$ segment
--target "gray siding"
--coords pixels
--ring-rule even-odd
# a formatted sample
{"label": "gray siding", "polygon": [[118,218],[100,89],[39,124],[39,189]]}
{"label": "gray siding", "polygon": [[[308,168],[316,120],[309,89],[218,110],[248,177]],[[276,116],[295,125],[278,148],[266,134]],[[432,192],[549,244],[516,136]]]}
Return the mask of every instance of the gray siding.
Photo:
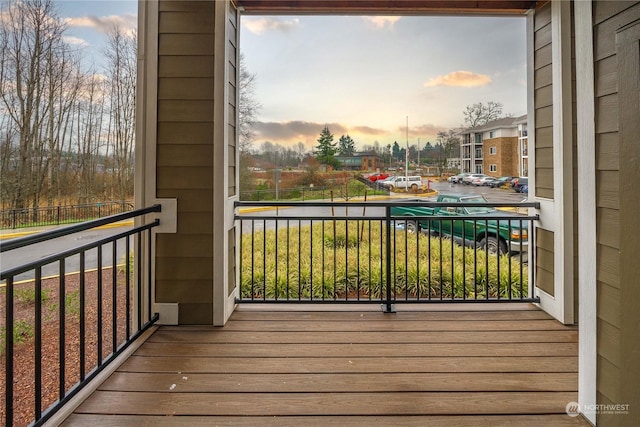
{"label": "gray siding", "polygon": [[534,74],[535,130],[535,163],[534,167],[535,179],[535,195],[539,197],[552,199],[554,190],[553,167],[553,108],[552,93],[553,89],[552,78],[551,5],[548,3],[536,10],[534,21]]}
{"label": "gray siding", "polygon": [[157,197],[176,198],[178,202],[178,222],[176,234],[162,234],[157,236],[156,298],[158,302],[180,303],[180,324],[199,323],[211,324],[213,296],[213,172],[214,62],[214,2],[159,1],[158,90]]}
{"label": "gray siding", "polygon": [[[637,396],[638,369],[625,364],[622,356],[625,352],[625,330],[632,330],[626,336],[637,342],[637,297],[635,309],[630,309],[624,293],[633,295],[638,284],[637,262],[621,262],[632,244],[637,251],[637,239],[623,221],[626,203],[622,199],[623,180],[621,164],[627,160],[620,157],[622,142],[620,131],[621,115],[619,104],[621,99],[620,60],[616,46],[616,32],[622,27],[640,19],[640,4],[631,2],[593,2],[594,30],[594,51],[596,130],[596,181],[598,269],[597,278],[597,305],[598,351],[597,399],[600,404],[610,403],[631,404],[632,417],[607,414],[598,414],[598,425],[634,425],[638,420],[638,412],[633,407],[632,395],[624,391],[634,389]],[[637,217],[632,220],[626,209],[628,225],[633,227],[632,223],[637,221]],[[630,148],[637,154],[639,149]],[[635,90],[626,86],[624,90]]]}
{"label": "gray siding", "polygon": [[238,52],[239,46],[237,46],[239,17],[235,7],[230,7],[228,14],[229,25],[227,32],[227,46],[229,57],[228,67],[229,71],[228,90],[228,151],[228,196],[235,196],[237,191],[237,178],[236,178],[238,153],[236,145],[237,137],[237,82],[236,77],[238,73]]}
{"label": "gray siding", "polygon": [[537,226],[535,239],[536,241],[536,286],[550,295],[554,296],[554,233],[538,227]]}

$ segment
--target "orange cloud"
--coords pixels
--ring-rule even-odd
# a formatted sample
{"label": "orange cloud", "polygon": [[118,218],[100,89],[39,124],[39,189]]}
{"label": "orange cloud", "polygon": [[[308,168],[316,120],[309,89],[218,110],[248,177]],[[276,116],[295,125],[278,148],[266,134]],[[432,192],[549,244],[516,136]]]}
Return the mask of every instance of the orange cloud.
{"label": "orange cloud", "polygon": [[71,27],[86,27],[95,29],[104,33],[107,33],[115,27],[119,27],[131,34],[135,33],[137,26],[137,18],[135,14],[129,14],[119,15],[101,16],[101,17],[89,15],[89,16],[67,18],[63,21]]}
{"label": "orange cloud", "polygon": [[480,74],[476,74],[469,71],[456,71],[448,74],[435,77],[423,85],[426,87],[448,86],[461,87],[476,87],[485,86],[493,81],[488,75]]}

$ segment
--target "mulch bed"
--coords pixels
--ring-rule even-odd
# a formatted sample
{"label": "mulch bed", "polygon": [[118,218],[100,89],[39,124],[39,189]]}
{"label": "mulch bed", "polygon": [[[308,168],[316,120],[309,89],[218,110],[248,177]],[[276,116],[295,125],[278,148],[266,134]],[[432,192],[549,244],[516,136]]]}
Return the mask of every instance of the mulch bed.
{"label": "mulch bed", "polygon": [[[42,284],[44,299],[42,303],[41,366],[42,373],[41,396],[41,411],[45,410],[60,398],[60,366],[64,363],[64,390],[68,390],[80,380],[81,352],[80,325],[81,321],[80,300],[80,274],[65,275],[65,296],[60,295],[60,278],[43,279]],[[34,329],[35,321],[34,282],[15,284],[14,299],[14,318],[19,327],[22,342],[14,345],[13,370],[13,426],[26,426],[35,419],[35,344]],[[84,344],[84,372],[86,376],[97,365],[99,329],[101,333],[103,359],[112,353],[113,346],[112,297],[113,277],[111,268],[104,268],[102,272],[102,319],[98,328],[99,307],[98,302],[98,275],[97,271],[85,273],[84,293],[85,303],[83,318],[85,323]],[[125,271],[116,270],[116,342],[119,346],[126,339],[126,296]],[[3,374],[0,379],[0,388],[4,391],[0,406],[0,425],[6,425],[6,365],[5,340],[4,335],[0,341],[1,351],[0,369]],[[6,289],[2,288],[0,299],[0,325],[5,332],[6,308]],[[65,318],[63,323],[64,339],[64,354],[61,356],[60,335],[60,308],[65,305]]]}

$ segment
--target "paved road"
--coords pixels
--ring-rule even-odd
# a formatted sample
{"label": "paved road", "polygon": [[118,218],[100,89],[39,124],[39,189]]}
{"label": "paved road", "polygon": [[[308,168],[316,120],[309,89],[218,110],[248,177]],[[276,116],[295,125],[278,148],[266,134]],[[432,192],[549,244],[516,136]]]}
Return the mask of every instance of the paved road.
{"label": "paved road", "polygon": [[[317,207],[285,207],[287,208],[272,209],[249,213],[248,215],[262,217],[294,217],[325,218],[333,216],[367,217],[384,216],[384,208],[378,207],[367,207],[364,211],[362,207],[334,208],[332,213],[331,208]],[[441,194],[482,195],[490,202],[499,203],[514,203],[526,201],[526,195],[520,194],[511,190],[495,189],[488,187],[478,187],[471,185],[434,182],[430,186]],[[273,229],[276,225],[276,220],[264,220],[252,221],[243,221],[242,232],[248,234],[251,230],[258,231],[265,229]],[[301,221],[295,220],[290,223],[291,226],[308,225],[309,221]],[[277,227],[286,227],[286,221],[280,220]],[[426,200],[435,200],[435,196],[424,199]],[[412,198],[415,196],[406,196]]]}
{"label": "paved road", "polygon": [[[62,237],[0,254],[0,270],[3,271],[35,261],[42,260],[47,257],[66,250],[82,246],[131,229],[131,225],[121,227],[89,230],[71,235]],[[96,248],[85,253],[85,261],[86,269],[96,268],[98,256]],[[80,271],[79,255],[66,259],[65,266],[66,273]],[[113,248],[111,243],[103,247],[102,260],[104,266],[113,266],[112,254]],[[57,261],[53,264],[48,264],[42,268],[42,277],[57,275],[59,271],[59,265]],[[116,261],[117,265],[125,261],[125,240],[121,239],[117,244]],[[15,281],[31,279],[35,274],[33,270],[16,276]],[[131,239],[131,248],[133,248],[133,239]]]}
{"label": "paved road", "polygon": [[[131,225],[115,228],[91,230],[69,236],[63,237],[29,247],[7,252],[0,254],[0,270],[4,271],[8,269],[34,261],[41,260],[53,254],[99,240],[106,237],[131,229]],[[491,202],[520,202],[526,196],[509,190],[493,189],[486,187],[478,187],[459,184],[441,183],[435,182],[430,185],[442,194],[482,194]],[[250,213],[254,216],[290,216],[316,218],[332,216],[331,208],[311,207],[295,207],[276,210],[270,210]],[[334,208],[333,215],[344,216],[348,211],[348,215],[353,217],[362,216],[368,217],[384,215],[384,208],[368,207],[363,211],[363,207],[351,207],[347,208]],[[86,252],[86,269],[97,267],[97,249]],[[68,259],[64,265],[67,272],[79,271],[79,256],[75,256]],[[112,266],[112,245],[107,245],[103,250],[103,266]],[[43,277],[59,274],[58,263],[43,266]],[[275,221],[255,221],[253,226],[256,232],[264,228],[271,229],[275,227]],[[117,246],[117,263],[122,263],[125,258],[125,243],[122,239]],[[24,280],[34,277],[34,272],[18,275],[15,280]],[[243,233],[251,232],[251,224],[248,220],[243,223]],[[294,221],[290,226],[299,226],[298,221]],[[281,221],[279,226],[285,227],[287,222]],[[302,225],[308,224],[308,221],[301,221]]]}

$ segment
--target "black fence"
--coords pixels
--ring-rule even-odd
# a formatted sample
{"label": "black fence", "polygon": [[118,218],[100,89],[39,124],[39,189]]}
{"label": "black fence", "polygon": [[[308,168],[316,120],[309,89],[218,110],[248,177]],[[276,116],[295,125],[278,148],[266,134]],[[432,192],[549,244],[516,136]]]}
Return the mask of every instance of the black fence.
{"label": "black fence", "polygon": [[86,221],[133,210],[133,203],[125,201],[119,202],[111,202],[87,204],[47,207],[4,210],[0,211],[0,228],[9,228],[13,229],[27,227],[50,225],[58,225]]}
{"label": "black fence", "polygon": [[[0,296],[4,322],[0,321],[0,351],[3,355],[4,387],[4,404],[0,425],[42,425],[157,320],[157,314],[152,314],[150,283],[152,254],[151,229],[160,223],[156,220],[95,242],[67,249],[41,259],[2,271],[0,277],[4,284],[4,291]],[[151,207],[0,243],[0,252],[27,250],[33,245],[94,228],[160,211],[160,205]],[[53,265],[56,271],[55,277],[45,277],[44,271]],[[66,273],[77,269],[76,273]]]}
{"label": "black fence", "polygon": [[[362,197],[373,194],[371,190],[366,188],[362,188],[355,190],[344,186],[320,187],[298,187],[275,190],[271,189],[244,191],[240,193],[240,200],[247,201],[267,201],[290,200],[303,201],[327,199],[334,198],[347,199],[355,197]],[[389,194],[388,190],[378,186],[370,185],[370,187],[383,194]],[[371,184],[371,182],[364,179],[357,179],[366,184]]]}
{"label": "black fence", "polygon": [[506,208],[524,210],[539,206],[535,203],[443,203],[404,200],[391,202],[347,203],[312,202],[300,203],[275,203],[237,202],[236,207],[273,207],[272,211],[249,214],[236,213],[240,229],[240,294],[237,302],[246,303],[266,302],[273,303],[329,302],[334,303],[380,303],[390,311],[392,304],[402,302],[536,302],[530,280],[528,247],[534,247],[533,236],[529,234],[530,224],[539,217],[502,210]]}

